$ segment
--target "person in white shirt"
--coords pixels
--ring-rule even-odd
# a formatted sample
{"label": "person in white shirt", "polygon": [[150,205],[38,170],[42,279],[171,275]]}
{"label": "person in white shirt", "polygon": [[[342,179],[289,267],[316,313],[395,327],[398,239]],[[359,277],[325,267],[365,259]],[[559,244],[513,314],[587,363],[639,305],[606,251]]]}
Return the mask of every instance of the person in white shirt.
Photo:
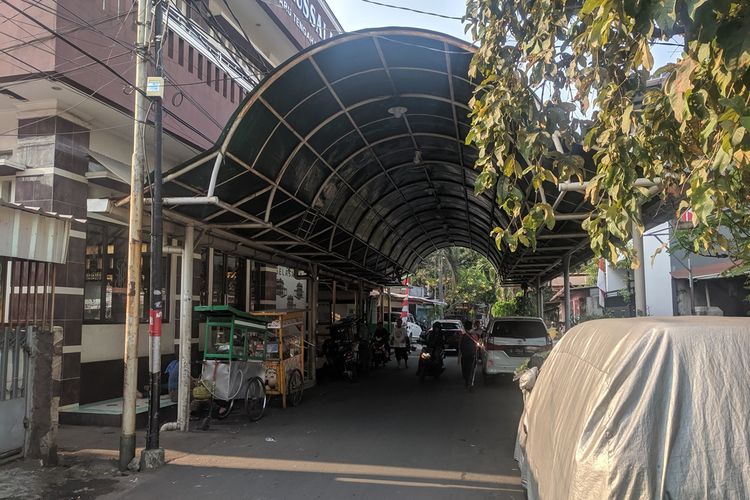
{"label": "person in white shirt", "polygon": [[396,326],[391,336],[390,343],[391,347],[393,347],[395,352],[398,368],[401,368],[401,360],[404,360],[404,367],[408,368],[409,337],[406,329],[403,325],[403,321],[400,317],[397,321]]}

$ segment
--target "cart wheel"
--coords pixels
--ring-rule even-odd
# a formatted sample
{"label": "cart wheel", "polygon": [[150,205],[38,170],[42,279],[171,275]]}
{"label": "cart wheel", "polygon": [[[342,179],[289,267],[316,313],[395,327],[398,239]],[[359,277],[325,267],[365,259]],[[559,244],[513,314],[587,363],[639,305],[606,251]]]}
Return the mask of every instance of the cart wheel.
{"label": "cart wheel", "polygon": [[257,421],[262,418],[266,405],[267,400],[263,382],[259,377],[254,377],[249,380],[245,396],[245,411],[248,417],[252,421]]}
{"label": "cart wheel", "polygon": [[288,382],[287,395],[287,399],[292,406],[298,406],[302,400],[303,384],[303,378],[299,369],[294,369],[291,373]]}
{"label": "cart wheel", "polygon": [[227,418],[231,412],[233,408],[234,400],[227,401],[219,400],[214,400],[214,404],[216,408],[214,415],[218,420],[223,420]]}

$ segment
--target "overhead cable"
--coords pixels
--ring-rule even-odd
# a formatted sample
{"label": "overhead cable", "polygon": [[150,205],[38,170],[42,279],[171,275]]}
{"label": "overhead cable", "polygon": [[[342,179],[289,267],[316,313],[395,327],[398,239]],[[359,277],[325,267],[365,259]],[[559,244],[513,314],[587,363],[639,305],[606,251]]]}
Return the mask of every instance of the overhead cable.
{"label": "overhead cable", "polygon": [[363,2],[384,7],[399,10],[407,11],[425,15],[427,15],[447,19],[463,21],[463,17],[453,16],[427,11],[401,6],[389,4],[373,0],[361,0]]}

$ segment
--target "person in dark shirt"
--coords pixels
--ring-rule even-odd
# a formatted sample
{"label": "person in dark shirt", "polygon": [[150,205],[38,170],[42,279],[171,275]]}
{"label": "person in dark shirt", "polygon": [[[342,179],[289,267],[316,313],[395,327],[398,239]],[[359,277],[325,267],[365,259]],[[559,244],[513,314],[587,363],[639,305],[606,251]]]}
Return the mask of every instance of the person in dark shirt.
{"label": "person in dark shirt", "polygon": [[473,372],[475,368],[475,363],[478,352],[478,344],[479,340],[476,335],[476,330],[472,330],[472,325],[470,321],[464,321],[464,328],[465,331],[461,333],[459,341],[459,357],[462,374],[466,388],[472,391],[473,379]]}

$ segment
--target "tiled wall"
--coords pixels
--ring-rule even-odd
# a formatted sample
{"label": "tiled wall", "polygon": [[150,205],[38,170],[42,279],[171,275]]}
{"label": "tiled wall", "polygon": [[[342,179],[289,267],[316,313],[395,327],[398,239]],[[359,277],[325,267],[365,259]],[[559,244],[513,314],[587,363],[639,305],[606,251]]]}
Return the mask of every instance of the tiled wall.
{"label": "tiled wall", "polygon": [[[60,117],[18,119],[18,141],[16,153],[19,162],[27,166],[26,170],[17,176],[16,183],[15,201],[22,204],[81,219],[86,218],[87,183],[85,177],[88,162],[89,130]],[[54,316],[56,325],[64,327],[61,394],[61,405],[78,402],[80,393],[80,367],[85,241],[85,224],[72,220],[67,264],[56,266]]]}

